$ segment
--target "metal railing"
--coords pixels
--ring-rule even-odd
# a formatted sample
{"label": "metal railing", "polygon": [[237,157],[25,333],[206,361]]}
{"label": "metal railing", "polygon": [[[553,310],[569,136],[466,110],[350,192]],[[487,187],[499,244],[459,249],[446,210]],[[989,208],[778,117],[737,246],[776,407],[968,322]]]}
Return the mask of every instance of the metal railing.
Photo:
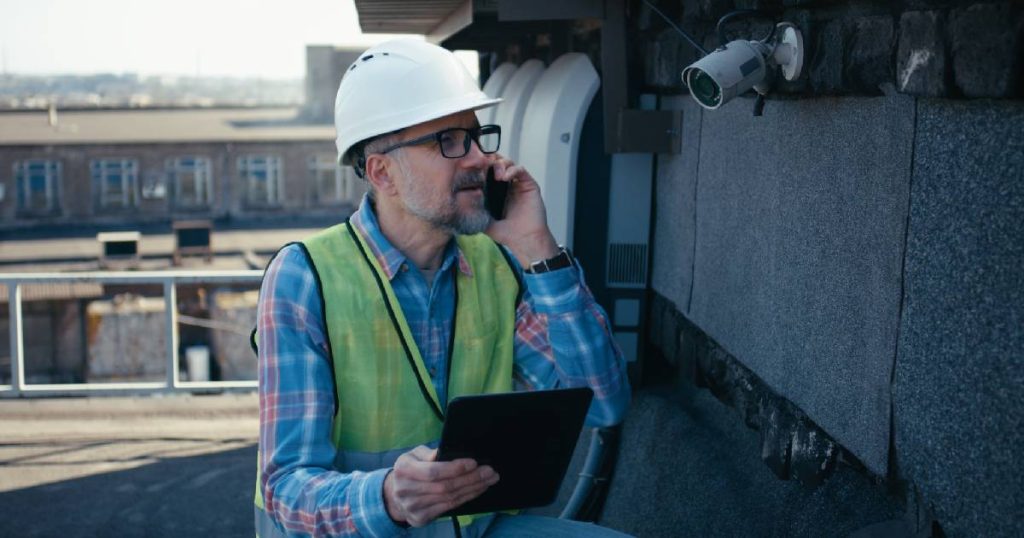
{"label": "metal railing", "polygon": [[[262,270],[238,270],[233,271],[140,271],[118,272],[44,273],[0,273],[0,284],[7,285],[10,329],[11,381],[10,385],[0,385],[0,397],[17,396],[54,396],[112,394],[148,394],[158,392],[203,392],[233,390],[254,390],[258,381],[182,381],[179,377],[177,284],[216,283],[259,283],[262,277]],[[161,382],[108,382],[61,384],[29,384],[25,382],[25,366],[22,306],[22,285],[57,283],[162,284],[165,307],[166,351],[166,379]]]}

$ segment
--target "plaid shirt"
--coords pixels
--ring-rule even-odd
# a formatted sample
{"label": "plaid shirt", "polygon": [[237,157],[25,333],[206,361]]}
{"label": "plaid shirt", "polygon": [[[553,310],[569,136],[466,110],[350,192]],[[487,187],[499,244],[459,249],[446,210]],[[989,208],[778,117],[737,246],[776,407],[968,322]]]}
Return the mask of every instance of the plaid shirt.
{"label": "plaid shirt", "polygon": [[[357,535],[388,536],[402,531],[387,515],[382,496],[383,481],[389,469],[364,472],[341,473],[332,468],[336,452],[331,440],[334,393],[318,287],[306,258],[297,246],[287,246],[270,262],[263,280],[258,308],[260,429],[259,444],[265,506],[291,535]],[[513,380],[516,390],[588,386],[596,393],[586,421],[594,427],[619,423],[631,397],[622,356],[610,334],[606,316],[583,282],[582,270],[576,267],[536,275],[524,274],[526,290],[516,313]],[[441,401],[446,401],[446,355],[454,308],[454,270],[472,278],[472,270],[453,240],[448,246],[431,286],[411,262],[384,237],[367,198],[349,220],[364,237],[390,281]]]}

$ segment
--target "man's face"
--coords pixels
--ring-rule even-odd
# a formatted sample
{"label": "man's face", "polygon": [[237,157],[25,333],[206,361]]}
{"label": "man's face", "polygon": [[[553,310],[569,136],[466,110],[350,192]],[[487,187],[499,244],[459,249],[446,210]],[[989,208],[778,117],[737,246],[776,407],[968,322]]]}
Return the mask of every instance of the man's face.
{"label": "man's face", "polygon": [[[483,232],[490,222],[490,216],[484,207],[483,189],[486,171],[491,159],[481,152],[475,142],[470,145],[469,153],[462,157],[453,159],[443,156],[436,142],[406,147],[397,150],[403,154],[395,155],[400,170],[395,180],[401,201],[408,212],[438,228],[457,234],[473,234]],[[452,127],[471,128],[478,124],[474,112],[463,112],[409,128],[401,133],[400,140],[409,140]]]}

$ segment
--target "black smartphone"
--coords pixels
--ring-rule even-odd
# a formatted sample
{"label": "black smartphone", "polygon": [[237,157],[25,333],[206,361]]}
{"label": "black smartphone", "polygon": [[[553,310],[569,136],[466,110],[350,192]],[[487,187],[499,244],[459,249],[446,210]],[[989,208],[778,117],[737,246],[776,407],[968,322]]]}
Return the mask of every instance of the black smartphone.
{"label": "black smartphone", "polygon": [[503,181],[496,181],[493,167],[489,167],[487,172],[484,189],[484,199],[486,209],[495,220],[502,220],[505,215],[505,209],[510,183]]}

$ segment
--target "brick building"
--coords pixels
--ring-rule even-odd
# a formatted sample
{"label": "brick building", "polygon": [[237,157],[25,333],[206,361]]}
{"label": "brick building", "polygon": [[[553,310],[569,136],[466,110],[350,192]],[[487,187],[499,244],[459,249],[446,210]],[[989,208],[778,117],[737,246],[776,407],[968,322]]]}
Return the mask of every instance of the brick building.
{"label": "brick building", "polygon": [[219,109],[139,110],[19,111],[0,113],[0,183],[6,194],[0,202],[0,229],[12,232],[41,225],[128,225],[198,218],[276,221],[292,216],[335,215],[340,218],[357,202],[363,187],[351,171],[336,164],[331,124],[299,122],[295,109]]}

